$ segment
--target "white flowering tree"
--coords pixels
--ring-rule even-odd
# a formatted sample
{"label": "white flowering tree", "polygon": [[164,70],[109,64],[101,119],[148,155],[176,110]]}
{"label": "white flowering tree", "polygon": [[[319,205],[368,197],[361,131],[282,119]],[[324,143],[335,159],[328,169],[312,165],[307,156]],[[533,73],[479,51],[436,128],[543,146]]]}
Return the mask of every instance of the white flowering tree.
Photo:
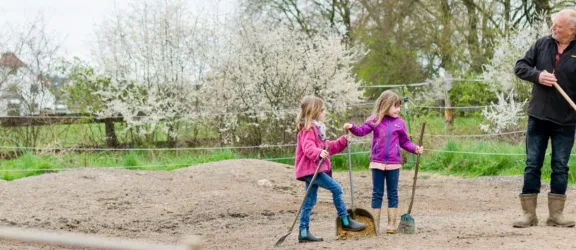
{"label": "white flowering tree", "polygon": [[[492,103],[490,108],[485,109],[482,113],[486,120],[481,127],[486,132],[498,133],[508,128],[515,126],[522,116],[525,104],[530,95],[531,83],[522,80],[515,75],[514,70],[514,66],[517,60],[523,57],[525,53],[536,41],[539,38],[550,33],[550,30],[545,21],[540,21],[532,26],[521,30],[517,30],[513,32],[507,37],[503,37],[498,41],[494,51],[494,55],[490,63],[483,66],[483,77],[489,86],[489,90],[497,94],[498,98],[498,103]],[[503,97],[508,93],[506,98]]]}
{"label": "white flowering tree", "polygon": [[162,131],[167,134],[169,139],[176,139],[179,122],[187,119],[187,115],[193,107],[194,93],[198,88],[196,83],[205,69],[204,58],[205,45],[202,41],[207,34],[201,31],[202,25],[189,11],[184,0],[148,0],[132,2],[128,9],[119,11],[112,17],[100,25],[97,30],[97,49],[94,54],[98,67],[110,81],[97,92],[103,102],[103,107],[95,112],[100,118],[122,116],[127,126],[127,130],[131,131],[140,138],[147,138],[149,142],[157,131]]}
{"label": "white flowering tree", "polygon": [[293,141],[294,121],[301,99],[307,95],[315,95],[324,99],[329,112],[336,114],[344,112],[349,104],[359,101],[361,93],[358,89],[360,83],[352,72],[352,67],[363,54],[361,47],[348,48],[337,34],[325,33],[310,36],[303,32],[294,30],[281,26],[274,26],[238,21],[236,26],[229,27],[229,41],[211,67],[212,71],[203,84],[202,92],[213,97],[205,103],[208,110],[218,115],[217,119],[222,141],[228,143],[241,139],[253,145],[272,142]]}
{"label": "white flowering tree", "polygon": [[512,32],[509,36],[500,38],[497,42],[492,59],[489,64],[484,65],[483,70],[483,77],[488,84],[489,82],[490,90],[494,92],[507,92],[513,89],[525,89],[531,87],[530,83],[522,80],[517,77],[514,72],[514,65],[517,60],[524,56],[525,52],[535,43],[537,39],[550,33],[550,29],[545,22],[539,22],[530,27]]}
{"label": "white flowering tree", "polygon": [[482,111],[482,115],[487,119],[479,125],[483,131],[493,133],[499,133],[507,131],[510,128],[516,126],[518,121],[524,117],[524,107],[527,101],[516,102],[514,91],[512,88],[506,97],[503,93],[497,93],[498,103],[492,103]]}

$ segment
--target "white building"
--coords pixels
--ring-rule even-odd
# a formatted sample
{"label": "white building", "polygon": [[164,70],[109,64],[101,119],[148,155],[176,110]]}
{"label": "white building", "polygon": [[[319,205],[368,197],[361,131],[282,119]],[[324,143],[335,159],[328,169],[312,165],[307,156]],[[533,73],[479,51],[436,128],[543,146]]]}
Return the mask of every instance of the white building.
{"label": "white building", "polygon": [[0,60],[0,116],[18,116],[37,115],[47,110],[53,110],[55,107],[55,97],[50,91],[50,81],[41,74],[34,72],[12,52],[2,53]]}

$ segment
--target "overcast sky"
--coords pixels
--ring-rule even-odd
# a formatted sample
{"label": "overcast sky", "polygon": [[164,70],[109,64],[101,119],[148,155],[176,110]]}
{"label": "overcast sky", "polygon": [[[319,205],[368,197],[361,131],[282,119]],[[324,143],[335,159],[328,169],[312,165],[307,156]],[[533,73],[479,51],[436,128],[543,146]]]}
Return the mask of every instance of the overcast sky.
{"label": "overcast sky", "polygon": [[[0,0],[0,25],[4,25],[8,22],[18,24],[24,24],[29,22],[37,17],[39,13],[43,13],[48,30],[56,36],[62,43],[65,55],[68,59],[76,56],[86,60],[90,57],[90,49],[94,40],[94,29],[95,25],[99,25],[105,18],[117,9],[125,9],[132,0]],[[214,16],[215,12],[220,16],[225,16],[231,13],[237,8],[236,4],[237,0],[186,0],[186,1],[192,12],[204,16]]]}

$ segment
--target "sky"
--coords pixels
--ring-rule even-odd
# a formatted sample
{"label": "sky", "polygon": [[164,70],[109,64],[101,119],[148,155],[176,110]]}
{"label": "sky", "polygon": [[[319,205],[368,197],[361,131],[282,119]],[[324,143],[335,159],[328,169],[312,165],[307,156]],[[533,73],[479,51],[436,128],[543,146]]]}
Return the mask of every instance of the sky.
{"label": "sky", "polygon": [[[63,55],[67,58],[79,57],[84,60],[90,60],[90,52],[95,40],[94,28],[102,22],[117,9],[124,9],[134,0],[0,0],[0,25],[4,26],[8,23],[19,25],[23,25],[33,20],[41,13],[44,17],[47,29],[62,45],[62,49]],[[224,17],[235,11],[238,0],[185,0],[193,13],[203,16],[209,15],[213,16],[217,13],[219,17]]]}

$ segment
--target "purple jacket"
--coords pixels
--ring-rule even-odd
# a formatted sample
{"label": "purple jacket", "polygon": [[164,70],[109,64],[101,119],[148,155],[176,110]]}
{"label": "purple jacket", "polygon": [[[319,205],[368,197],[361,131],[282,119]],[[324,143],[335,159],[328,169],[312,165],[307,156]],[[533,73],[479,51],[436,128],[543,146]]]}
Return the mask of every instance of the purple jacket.
{"label": "purple jacket", "polygon": [[373,138],[370,161],[373,162],[388,164],[402,164],[402,158],[400,152],[400,147],[414,154],[416,149],[417,145],[411,142],[406,132],[405,122],[400,118],[394,118],[387,116],[378,124],[374,124],[376,121],[375,116],[370,116],[363,125],[359,126],[353,124],[353,126],[350,130],[351,133],[357,136],[363,136],[373,132]]}

